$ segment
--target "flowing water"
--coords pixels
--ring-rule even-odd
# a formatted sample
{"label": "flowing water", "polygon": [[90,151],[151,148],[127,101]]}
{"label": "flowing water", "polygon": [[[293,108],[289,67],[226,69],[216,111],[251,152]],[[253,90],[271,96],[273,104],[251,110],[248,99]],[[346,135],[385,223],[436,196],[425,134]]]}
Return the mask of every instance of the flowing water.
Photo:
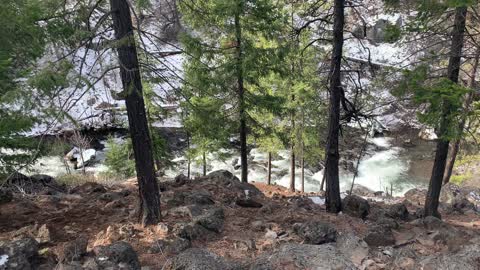
{"label": "flowing water", "polygon": [[[417,187],[426,187],[429,174],[431,170],[431,159],[423,157],[419,158],[419,153],[424,154],[431,151],[431,145],[409,148],[396,147],[392,145],[392,138],[385,137],[369,138],[370,145],[367,153],[371,153],[361,158],[358,169],[358,173],[354,182],[375,191],[393,191],[393,195],[403,195],[407,190]],[[254,148],[250,153],[249,172],[249,180],[259,182],[265,182],[267,177],[267,163],[268,155]],[[272,163],[272,179],[274,183],[288,187],[290,179],[290,164],[288,151],[280,151],[278,156]],[[231,156],[221,161],[218,154],[211,154],[207,156],[209,172],[222,169],[232,171],[235,175],[240,176],[238,154],[231,151],[223,151],[223,156]],[[35,172],[57,176],[66,173],[61,157],[42,157],[33,168]],[[305,169],[305,192],[318,192],[323,176],[323,171],[315,172]],[[180,173],[186,173],[186,166],[187,162],[185,157],[181,156],[173,160],[174,166],[166,171],[166,177],[173,177]],[[97,163],[91,167],[87,167],[87,171],[96,174],[106,171],[106,167],[103,165],[105,150],[97,152]],[[350,189],[354,173],[342,172],[340,176],[341,191],[346,191]],[[191,170],[193,175],[201,175],[203,169],[201,164],[193,162]],[[300,189],[300,179],[301,175],[300,168],[296,168],[296,188]]]}

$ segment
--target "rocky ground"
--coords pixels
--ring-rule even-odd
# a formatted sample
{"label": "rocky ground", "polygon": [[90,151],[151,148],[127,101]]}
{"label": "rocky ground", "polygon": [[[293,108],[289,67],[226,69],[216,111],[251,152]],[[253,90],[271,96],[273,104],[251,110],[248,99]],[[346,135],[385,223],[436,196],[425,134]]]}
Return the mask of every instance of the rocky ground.
{"label": "rocky ground", "polygon": [[480,238],[477,238],[480,222],[476,207],[478,191],[461,189],[453,185],[446,186],[442,195],[441,211],[444,221],[434,218],[422,218],[421,206],[425,194],[424,190],[411,190],[402,198],[388,198],[378,197],[366,188],[358,187],[354,190],[355,195],[344,198],[344,212],[338,215],[326,213],[324,206],[316,204],[304,194],[287,192],[283,187],[260,184],[242,184],[229,172],[219,171],[193,181],[180,176],[173,181],[162,183],[162,223],[145,229],[136,224],[137,187],[134,179],[106,187],[94,182],[70,188],[56,184],[54,179],[44,176],[26,177],[18,175],[2,187],[0,194],[0,269],[223,269],[476,269],[480,269]]}

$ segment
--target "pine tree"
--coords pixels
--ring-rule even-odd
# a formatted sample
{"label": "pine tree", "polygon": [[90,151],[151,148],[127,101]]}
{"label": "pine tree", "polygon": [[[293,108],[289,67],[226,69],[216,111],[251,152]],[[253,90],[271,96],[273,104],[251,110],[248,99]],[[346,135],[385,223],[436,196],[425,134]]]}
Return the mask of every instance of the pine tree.
{"label": "pine tree", "polygon": [[330,100],[330,108],[328,130],[328,136],[325,154],[326,158],[325,170],[326,180],[326,203],[327,211],[337,213],[342,210],[339,182],[339,145],[340,119],[340,105],[342,89],[341,78],[341,69],[343,42],[344,42],[343,35],[345,20],[344,12],[345,4],[345,0],[335,0],[334,5],[333,48],[331,62],[329,82]]}
{"label": "pine tree", "polygon": [[[254,106],[255,98],[250,90],[252,86],[256,85],[261,77],[266,76],[278,61],[278,44],[275,40],[275,35],[283,24],[282,14],[278,7],[270,0],[253,1],[249,0],[237,0],[233,2],[224,0],[207,0],[205,1],[181,1],[179,6],[187,27],[187,33],[182,39],[188,59],[186,68],[187,88],[190,88],[191,96],[196,98],[195,103],[200,102],[196,96],[201,96],[204,102],[208,104],[216,104],[219,116],[208,115],[216,119],[224,119],[223,125],[226,130],[236,130],[240,141],[240,152],[242,168],[241,179],[244,183],[248,181],[247,141],[248,125],[250,118],[248,114],[249,107]],[[203,124],[208,126],[209,118],[203,118]],[[195,114],[196,110],[190,110],[189,115]],[[214,131],[221,133],[220,129]]]}
{"label": "pine tree", "polygon": [[143,95],[143,90],[137,53],[129,4],[126,0],[110,0],[115,36],[118,43],[117,49],[119,57],[121,78],[124,90],[128,116],[130,134],[134,152],[137,176],[139,185],[141,221],[143,225],[152,225],[158,223],[161,217],[160,208],[160,197],[158,185],[155,175],[151,139],[147,119]]}

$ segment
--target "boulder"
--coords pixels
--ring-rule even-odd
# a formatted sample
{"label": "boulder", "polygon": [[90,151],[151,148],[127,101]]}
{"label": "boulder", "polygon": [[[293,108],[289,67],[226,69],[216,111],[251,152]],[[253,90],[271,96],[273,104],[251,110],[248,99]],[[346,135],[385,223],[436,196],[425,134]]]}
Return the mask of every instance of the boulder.
{"label": "boulder", "polygon": [[198,224],[194,223],[177,223],[174,228],[173,231],[176,236],[193,241],[200,238],[205,239],[205,238],[209,238],[213,233],[202,226]]}
{"label": "boulder", "polygon": [[380,217],[375,221],[376,225],[387,228],[392,229],[398,229],[399,227],[399,225],[397,221],[392,218],[386,217],[387,216],[383,216],[381,217]]}
{"label": "boulder", "polygon": [[185,184],[189,181],[189,178],[183,174],[180,174],[175,177],[173,182],[175,183],[173,184],[175,187],[179,187],[184,185]]}
{"label": "boulder", "polygon": [[34,174],[36,175],[31,175],[30,178],[34,181],[43,183],[48,184],[46,183],[51,183],[55,182],[55,179],[52,177],[48,175],[42,174]]}
{"label": "boulder", "polygon": [[441,191],[439,199],[440,202],[446,204],[453,204],[454,200],[459,196],[462,196],[460,188],[456,185],[452,183],[448,183],[444,185],[443,184]]}
{"label": "boulder", "polygon": [[3,188],[0,188],[0,204],[3,204],[11,202],[13,199],[13,195],[11,191],[7,189]]}
{"label": "boulder", "polygon": [[375,197],[375,192],[372,190],[366,187],[361,185],[355,184],[353,188],[351,196],[352,195],[354,195],[366,197]]}
{"label": "boulder", "polygon": [[200,180],[209,181],[217,185],[225,187],[233,191],[243,195],[247,190],[251,196],[262,195],[261,191],[253,185],[247,183],[243,183],[235,176],[230,172],[226,170],[220,170],[209,173],[207,176],[200,178]]}
{"label": "boulder", "polygon": [[392,219],[401,220],[405,221],[409,219],[410,215],[409,212],[407,208],[404,204],[400,203],[401,204],[394,204],[388,207],[388,208],[385,214],[387,215],[385,216],[392,218]]}
{"label": "boulder", "polygon": [[390,246],[395,244],[395,239],[392,232],[390,228],[383,226],[375,225],[377,226],[370,227],[364,239],[364,240],[369,246],[373,247],[386,246]]}
{"label": "boulder", "polygon": [[198,205],[211,205],[215,203],[210,192],[206,191],[208,190],[200,189],[202,190],[196,190],[184,195],[184,204],[189,205],[193,204]]}
{"label": "boulder", "polygon": [[347,196],[346,196],[343,202],[343,211],[347,214],[354,217],[362,218],[362,219],[366,218],[370,211],[370,206],[367,200],[355,195],[349,195]]}
{"label": "boulder", "polygon": [[303,239],[306,244],[310,244],[319,245],[336,241],[337,233],[336,229],[330,224],[318,221],[309,221],[302,224],[294,224],[294,231]]}
{"label": "boulder", "polygon": [[464,246],[459,252],[453,253],[448,253],[440,255],[435,255],[429,256],[421,261],[420,261],[418,269],[432,270],[443,269],[449,269],[476,270],[480,269],[480,253],[478,252],[480,249],[480,245],[478,244]]}
{"label": "boulder", "polygon": [[404,194],[404,198],[414,205],[417,206],[422,205],[424,204],[427,193],[427,190],[423,189],[419,189],[415,188],[408,191]]}
{"label": "boulder", "polygon": [[260,255],[247,269],[254,270],[272,270],[283,269],[296,270],[305,269],[328,270],[352,270],[357,269],[353,263],[332,244],[317,245],[295,244],[286,244],[269,254]]}
{"label": "boulder", "polygon": [[195,248],[191,248],[168,260],[165,264],[162,269],[165,270],[229,270],[238,269],[238,266],[225,260],[225,259],[204,249]]}
{"label": "boulder", "polygon": [[239,207],[250,208],[261,208],[263,205],[260,203],[250,198],[246,199],[238,199],[235,201],[236,205],[241,206]]}
{"label": "boulder", "polygon": [[210,207],[212,208],[208,208],[204,209],[202,214],[197,216],[194,216],[193,221],[198,224],[209,230],[216,232],[220,232],[222,230],[224,222],[224,212],[222,208],[220,207]]}
{"label": "boulder", "polygon": [[187,239],[178,237],[174,237],[176,238],[165,240],[159,240],[155,241],[150,249],[151,254],[152,253],[160,253],[177,254],[191,247],[191,241]]}
{"label": "boulder", "polygon": [[107,192],[106,188],[102,185],[98,183],[92,182],[88,182],[86,183],[73,188],[70,192],[72,194],[84,194],[101,193],[105,193]]}
{"label": "boulder", "polygon": [[37,242],[32,238],[26,238],[10,242],[5,243],[0,246],[0,261],[4,263],[0,265],[0,270],[25,270],[36,269],[34,262],[38,254],[39,247]]}
{"label": "boulder", "polygon": [[76,261],[80,260],[83,255],[87,253],[87,250],[88,240],[85,236],[81,236],[79,237],[73,241],[62,244],[58,250],[57,253],[58,260],[61,262],[67,262]]}
{"label": "boulder", "polygon": [[94,247],[95,257],[95,261],[101,269],[120,269],[139,270],[141,269],[137,254],[133,249],[131,245],[125,242],[121,241],[107,246]]}
{"label": "boulder", "polygon": [[361,265],[363,260],[367,257],[369,253],[369,249],[368,245],[365,241],[351,233],[345,233],[337,235],[336,248],[340,251],[357,266]]}

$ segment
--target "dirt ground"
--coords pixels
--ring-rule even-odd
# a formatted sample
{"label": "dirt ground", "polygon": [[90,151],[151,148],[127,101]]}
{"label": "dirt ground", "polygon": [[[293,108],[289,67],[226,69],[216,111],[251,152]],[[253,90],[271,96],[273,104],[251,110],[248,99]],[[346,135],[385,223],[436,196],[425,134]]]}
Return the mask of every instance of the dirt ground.
{"label": "dirt ground", "polygon": [[[54,259],[61,243],[72,241],[82,235],[88,237],[90,250],[99,245],[104,245],[121,240],[129,242],[137,252],[142,266],[147,266],[151,269],[161,269],[170,255],[164,254],[153,254],[149,251],[155,241],[171,236],[177,223],[189,220],[185,217],[170,214],[168,203],[162,203],[162,221],[160,225],[144,228],[137,224],[137,187],[135,178],[109,187],[104,187],[95,183],[87,183],[70,191],[69,194],[55,195],[16,195],[12,202],[0,206],[0,240],[10,240],[23,234],[32,226],[46,225],[50,233],[48,241],[42,244],[42,249]],[[264,194],[254,198],[264,206],[261,208],[244,208],[235,204],[235,199],[242,195],[236,190],[206,181],[191,181],[186,184],[178,187],[166,183],[162,201],[169,197],[174,199],[177,193],[205,190],[212,194],[216,205],[220,206],[224,209],[225,219],[221,233],[213,233],[207,237],[192,241],[192,246],[206,248],[215,253],[232,260],[243,261],[254,258],[277,247],[284,242],[302,242],[300,238],[293,233],[293,224],[311,220],[318,220],[332,223],[339,232],[352,232],[362,238],[366,233],[370,222],[342,214],[337,215],[326,213],[324,207],[314,204],[307,198],[297,192],[293,193],[280,186],[269,186],[259,183],[252,184]],[[476,215],[445,215],[444,220],[460,228],[477,233],[480,225],[480,218]],[[251,225],[253,221],[259,221],[283,237],[273,240],[266,238],[264,230],[254,230]],[[407,225],[397,232],[397,239],[408,238],[406,234],[412,227]],[[102,194],[111,192],[122,194],[120,199],[111,200]]]}

